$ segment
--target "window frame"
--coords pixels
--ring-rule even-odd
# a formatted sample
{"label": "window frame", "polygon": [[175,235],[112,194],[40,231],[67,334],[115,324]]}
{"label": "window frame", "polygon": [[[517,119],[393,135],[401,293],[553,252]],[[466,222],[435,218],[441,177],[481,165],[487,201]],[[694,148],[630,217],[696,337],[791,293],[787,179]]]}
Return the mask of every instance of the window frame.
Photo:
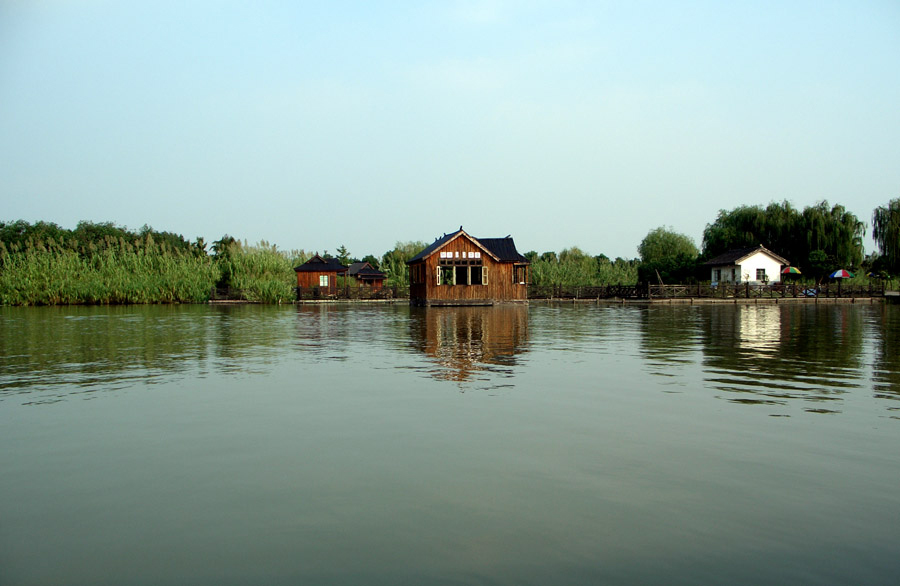
{"label": "window frame", "polygon": [[[488,271],[481,258],[470,258],[441,258],[436,268],[436,286],[483,286],[487,285],[487,275]],[[473,283],[472,275],[473,269],[480,269],[481,275],[481,283]]]}

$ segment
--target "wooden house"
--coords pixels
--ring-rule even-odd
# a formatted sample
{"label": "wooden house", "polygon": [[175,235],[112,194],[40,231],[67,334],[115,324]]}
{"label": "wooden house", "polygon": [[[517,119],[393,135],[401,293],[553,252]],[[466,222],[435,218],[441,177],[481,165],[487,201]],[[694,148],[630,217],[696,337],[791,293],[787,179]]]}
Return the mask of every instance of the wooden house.
{"label": "wooden house", "polygon": [[416,305],[491,305],[497,302],[518,301],[527,301],[527,285],[529,281],[529,262],[516,249],[513,239],[509,236],[502,238],[475,238],[469,235],[461,228],[457,231],[443,236],[408,261],[410,284],[410,303]]}
{"label": "wooden house", "polygon": [[294,268],[297,275],[297,286],[302,289],[316,288],[321,293],[334,294],[337,289],[337,276],[346,274],[349,269],[334,258],[325,259],[317,254],[305,263]]}
{"label": "wooden house", "polygon": [[385,273],[378,271],[367,262],[351,263],[347,275],[356,279],[359,286],[368,286],[374,289],[381,289],[384,281],[386,277]]}
{"label": "wooden house", "polygon": [[711,271],[711,283],[740,283],[761,284],[781,281],[781,268],[790,264],[787,260],[764,247],[760,246],[732,250],[717,256],[704,263]]}

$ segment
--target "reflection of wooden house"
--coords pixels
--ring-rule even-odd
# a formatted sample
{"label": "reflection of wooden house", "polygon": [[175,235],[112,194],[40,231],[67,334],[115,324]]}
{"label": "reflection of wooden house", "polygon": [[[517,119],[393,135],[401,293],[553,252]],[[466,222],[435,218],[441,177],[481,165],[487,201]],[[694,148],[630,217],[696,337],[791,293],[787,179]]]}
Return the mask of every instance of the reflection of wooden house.
{"label": "reflection of wooden house", "polygon": [[382,289],[383,282],[386,277],[385,273],[378,271],[367,262],[358,262],[351,264],[348,271],[348,275],[356,280],[359,285],[372,287],[374,289]]}
{"label": "reflection of wooden house", "polygon": [[462,307],[448,308],[432,307],[412,310],[410,324],[413,345],[436,363],[440,368],[431,374],[438,379],[461,381],[467,380],[482,371],[508,372],[508,368],[516,365],[516,355],[526,351],[528,340],[528,307],[518,304],[505,304],[492,307]]}
{"label": "reflection of wooden house", "polygon": [[523,301],[527,299],[527,285],[529,278],[529,264],[526,258],[519,254],[511,237],[477,239],[469,235],[461,228],[457,231],[443,236],[408,261],[410,280],[410,303],[417,305],[488,305],[502,301]]}
{"label": "reflection of wooden house", "polygon": [[305,263],[299,266],[294,268],[297,275],[297,286],[301,288],[318,288],[320,292],[333,293],[336,291],[338,274],[345,275],[349,268],[341,264],[337,259],[331,258],[325,259],[317,254]]}

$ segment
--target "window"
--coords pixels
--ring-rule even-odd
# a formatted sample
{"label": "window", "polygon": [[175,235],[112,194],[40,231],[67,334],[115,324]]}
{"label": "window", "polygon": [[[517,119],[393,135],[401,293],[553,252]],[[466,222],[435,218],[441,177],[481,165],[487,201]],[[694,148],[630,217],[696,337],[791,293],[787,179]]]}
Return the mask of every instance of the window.
{"label": "window", "polygon": [[457,285],[461,286],[470,285],[483,285],[487,284],[487,269],[483,267],[481,259],[454,259],[446,258],[437,268],[437,285]]}
{"label": "window", "polygon": [[756,280],[759,281],[766,281],[768,280],[766,274],[766,272],[764,268],[758,268],[756,271]]}
{"label": "window", "polygon": [[328,287],[329,283],[329,279],[328,275],[320,275],[319,278],[319,286],[324,287]]}
{"label": "window", "polygon": [[721,269],[714,269],[713,272],[713,279],[716,283],[717,282],[721,281]]}
{"label": "window", "polygon": [[519,284],[526,284],[527,278],[527,265],[515,265],[513,271],[513,282]]}

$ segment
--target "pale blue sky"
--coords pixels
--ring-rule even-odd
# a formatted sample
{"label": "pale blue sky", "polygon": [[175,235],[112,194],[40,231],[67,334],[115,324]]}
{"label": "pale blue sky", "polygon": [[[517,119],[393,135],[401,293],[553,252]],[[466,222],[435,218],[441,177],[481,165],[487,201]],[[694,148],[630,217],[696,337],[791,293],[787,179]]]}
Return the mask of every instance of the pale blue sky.
{"label": "pale blue sky", "polygon": [[253,243],[263,238],[284,249],[331,250],[344,243],[353,255],[382,254],[398,240],[431,240],[462,225],[474,236],[514,236],[520,250],[558,250],[575,244],[593,254],[632,257],[646,232],[663,224],[699,240],[720,209],[787,199],[800,208],[823,199],[842,204],[870,224],[872,209],[900,195],[900,5],[899,1],[729,2],[194,2],[0,1],[0,220],[48,220],[70,228],[83,219],[140,228],[144,224],[211,242],[226,233]]}

